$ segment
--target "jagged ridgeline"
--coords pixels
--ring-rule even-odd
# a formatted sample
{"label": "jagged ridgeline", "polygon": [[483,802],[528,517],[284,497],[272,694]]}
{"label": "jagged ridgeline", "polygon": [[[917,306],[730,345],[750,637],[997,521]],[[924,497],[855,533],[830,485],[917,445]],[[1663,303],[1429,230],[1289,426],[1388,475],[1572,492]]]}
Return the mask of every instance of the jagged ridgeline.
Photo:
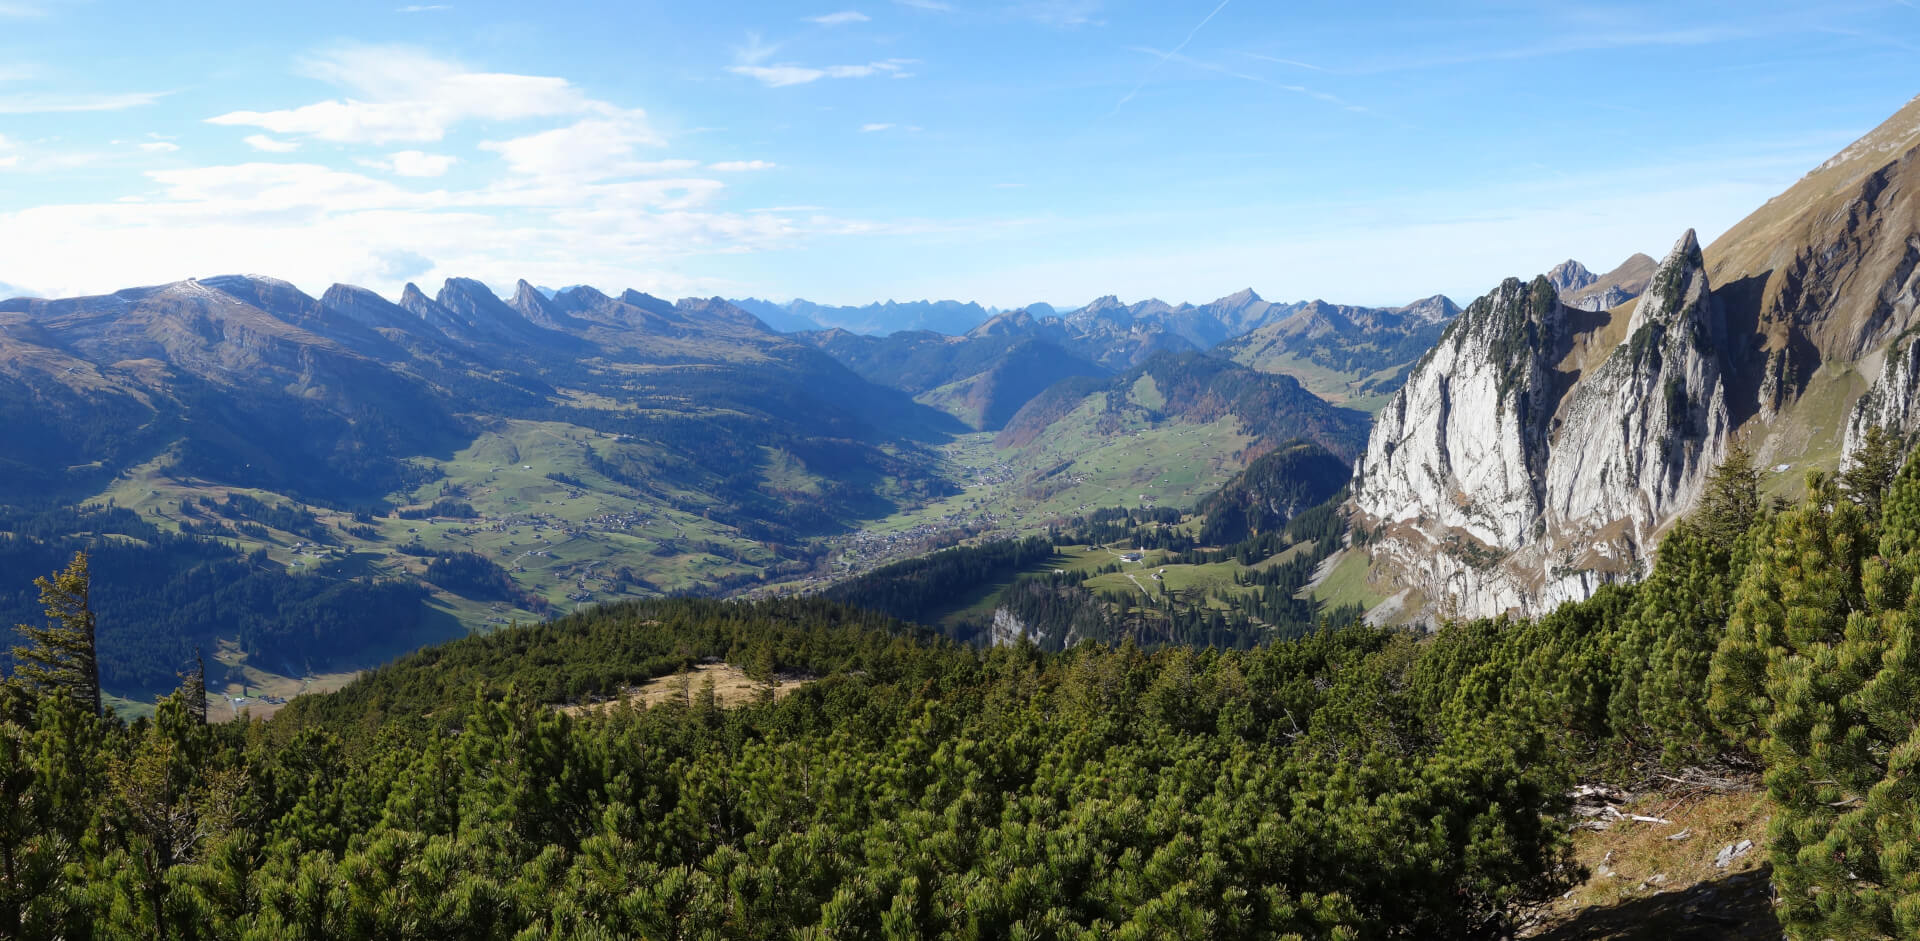
{"label": "jagged ridgeline", "polygon": [[1381,412],[1361,464],[1352,506],[1376,594],[1406,616],[1543,612],[1562,601],[1587,597],[1603,584],[1642,578],[1665,531],[1696,501],[1706,475],[1738,438],[1755,453],[1769,494],[1796,497],[1807,469],[1838,470],[1874,426],[1907,440],[1920,428],[1914,346],[1920,278],[1913,245],[1920,244],[1920,99],[1703,248],[1690,231],[1646,275],[1643,295],[1608,309],[1588,291],[1606,283],[1630,291],[1644,266],[1633,260],[1603,279],[1565,266],[1531,284],[1512,279],[1468,307]]}
{"label": "jagged ridgeline", "polygon": [[[1360,629],[1238,654],[1089,646],[1054,655],[1023,645],[985,651],[922,639],[886,620],[822,602],[743,604],[683,600],[632,604],[444,645],[403,659],[336,693],[302,698],[264,726],[200,725],[177,696],[134,728],[81,715],[69,700],[0,695],[0,763],[9,807],[45,808],[0,831],[0,926],[11,936],[390,938],[419,930],[460,938],[893,936],[900,937],[1134,936],[1497,937],[1509,933],[1524,904],[1562,892],[1568,877],[1565,830],[1551,822],[1568,768],[1544,740],[1487,718],[1431,709],[1412,638]],[[695,676],[708,656],[751,664],[761,690],[733,709]],[[654,708],[560,709],[651,678],[682,688]]]}
{"label": "jagged ridgeline", "polygon": [[[954,489],[937,472],[931,446],[963,428],[952,418],[860,377],[810,346],[774,333],[752,316],[715,299],[669,302],[630,290],[615,298],[582,286],[549,297],[523,282],[510,302],[468,279],[452,279],[432,298],[410,284],[397,305],[361,289],[337,284],[317,299],[270,278],[239,276],[192,280],[92,297],[0,301],[0,520],[11,571],[37,571],[80,546],[96,546],[115,586],[102,597],[105,630],[140,634],[138,643],[116,644],[103,665],[110,689],[139,701],[170,684],[186,650],[221,651],[222,666],[299,677],[359,667],[462,629],[544,617],[557,603],[685,591],[722,591],[812,569],[821,537]],[[0,591],[0,624],[34,619],[33,600],[9,587]]]}

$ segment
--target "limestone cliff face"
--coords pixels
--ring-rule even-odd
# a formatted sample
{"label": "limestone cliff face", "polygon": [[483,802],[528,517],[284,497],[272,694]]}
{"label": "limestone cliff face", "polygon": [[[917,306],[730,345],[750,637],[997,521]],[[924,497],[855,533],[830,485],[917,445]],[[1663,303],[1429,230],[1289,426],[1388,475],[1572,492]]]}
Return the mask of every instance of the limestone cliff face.
{"label": "limestone cliff face", "polygon": [[1868,429],[1877,426],[1894,433],[1905,441],[1911,441],[1920,430],[1920,338],[1908,336],[1897,340],[1887,351],[1880,371],[1870,387],[1856,402],[1850,414],[1843,444],[1843,465],[1850,461],[1863,442]]}
{"label": "limestone cliff face", "polygon": [[1507,551],[1520,547],[1528,538],[1541,501],[1537,485],[1547,457],[1545,416],[1534,406],[1551,385],[1550,368],[1538,348],[1538,336],[1551,331],[1560,309],[1550,284],[1538,278],[1531,286],[1510,278],[1490,294],[1472,303],[1417,366],[1407,384],[1377,417],[1359,473],[1358,507],[1381,522],[1420,522],[1469,536],[1480,544]]}
{"label": "limestone cliff face", "polygon": [[1571,353],[1609,325],[1605,317],[1561,304],[1552,282],[1543,277],[1526,286],[1511,278],[1462,314],[1378,418],[1355,480],[1355,529],[1373,560],[1376,580],[1418,593],[1451,615],[1478,616],[1513,610],[1534,613],[1589,594],[1604,582],[1636,575],[1664,525],[1694,501],[1706,473],[1721,458],[1730,424],[1727,404],[1724,318],[1710,291],[1698,242],[1689,231],[1661,264],[1616,345],[1583,375]]}
{"label": "limestone cliff face", "polygon": [[1691,229],[1667,256],[1635,308],[1627,326],[1627,339],[1569,394],[1546,481],[1550,525],[1572,533],[1593,533],[1620,522],[1634,547],[1651,547],[1657,528],[1693,503],[1706,473],[1721,459],[1730,424],[1723,355],[1728,346],[1724,320],[1709,288],[1700,247]]}

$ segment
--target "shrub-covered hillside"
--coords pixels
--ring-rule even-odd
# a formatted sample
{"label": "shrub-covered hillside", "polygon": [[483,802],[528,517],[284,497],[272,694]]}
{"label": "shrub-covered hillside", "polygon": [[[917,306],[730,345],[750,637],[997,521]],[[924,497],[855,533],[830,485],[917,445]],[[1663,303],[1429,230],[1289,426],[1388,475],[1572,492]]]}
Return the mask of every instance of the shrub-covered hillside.
{"label": "shrub-covered hillside", "polygon": [[[1521,902],[1554,892],[1566,876],[1561,833],[1543,816],[1567,782],[1549,740],[1496,717],[1449,718],[1422,708],[1413,639],[1358,629],[1241,654],[1087,646],[1057,655],[1022,646],[986,651],[912,639],[875,618],[823,603],[734,604],[685,601],[643,604],[447,644],[375,672],[341,693],[301,699],[269,724],[204,726],[181,695],[132,727],[84,715],[72,699],[9,685],[1,734],[0,935],[33,937],[306,938],[922,937],[1494,937]],[[726,712],[693,683],[679,702],[575,720],[551,704],[675,671],[708,655],[823,676],[788,696]]]}

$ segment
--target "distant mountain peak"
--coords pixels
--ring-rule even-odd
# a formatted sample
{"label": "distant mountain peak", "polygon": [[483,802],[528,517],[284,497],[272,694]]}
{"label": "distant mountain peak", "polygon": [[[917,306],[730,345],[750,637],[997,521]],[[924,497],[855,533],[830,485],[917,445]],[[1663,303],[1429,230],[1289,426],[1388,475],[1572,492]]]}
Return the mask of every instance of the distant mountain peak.
{"label": "distant mountain peak", "polygon": [[1592,284],[1599,280],[1599,276],[1593,273],[1578,261],[1569,259],[1549,270],[1546,274],[1548,280],[1563,297]]}
{"label": "distant mountain peak", "polygon": [[668,300],[630,288],[623,291],[618,298],[620,302],[658,315],[671,316],[675,311],[675,305]]}
{"label": "distant mountain peak", "polygon": [[[1644,253],[1636,253],[1612,270],[1594,277],[1585,285],[1571,290],[1560,287],[1559,292],[1562,301],[1570,306],[1591,311],[1609,310],[1637,297],[1645,290],[1649,279],[1659,262]],[[1550,272],[1548,280],[1554,280]]]}
{"label": "distant mountain peak", "polygon": [[522,278],[517,283],[515,295],[509,305],[530,321],[551,328],[562,328],[567,320],[564,307],[554,302],[549,295]]}
{"label": "distant mountain peak", "polygon": [[299,290],[290,282],[269,276],[254,274],[228,274],[198,279],[198,283],[221,290],[233,285],[251,285],[289,291]]}

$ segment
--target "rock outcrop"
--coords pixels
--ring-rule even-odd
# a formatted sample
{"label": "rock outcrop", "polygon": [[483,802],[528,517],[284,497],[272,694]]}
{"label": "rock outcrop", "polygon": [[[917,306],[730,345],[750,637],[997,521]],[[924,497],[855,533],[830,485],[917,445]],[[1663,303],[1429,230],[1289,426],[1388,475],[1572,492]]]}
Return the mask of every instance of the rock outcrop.
{"label": "rock outcrop", "polygon": [[1694,500],[1706,473],[1721,457],[1730,425],[1727,403],[1724,318],[1708,287],[1699,243],[1690,230],[1663,261],[1626,325],[1625,337],[1585,376],[1573,362],[1573,351],[1608,325],[1607,319],[1562,304],[1555,284],[1543,275],[1528,285],[1511,278],[1460,315],[1379,416],[1355,477],[1355,529],[1374,561],[1376,574],[1461,616],[1541,611],[1561,601],[1585,597],[1603,583],[1637,575],[1665,523]]}
{"label": "rock outcrop", "polygon": [[1920,337],[1907,336],[1896,340],[1886,352],[1881,370],[1870,387],[1856,402],[1850,414],[1843,441],[1843,466],[1849,463],[1853,455],[1862,445],[1869,429],[1876,426],[1893,433],[1905,442],[1910,442],[1920,430]]}
{"label": "rock outcrop", "polygon": [[1569,259],[1546,272],[1546,278],[1563,298],[1598,281],[1600,277],[1575,260]]}
{"label": "rock outcrop", "polygon": [[1709,287],[1699,243],[1690,229],[1661,264],[1627,324],[1627,339],[1596,369],[1582,379],[1567,399],[1546,481],[1549,526],[1587,535],[1620,523],[1627,549],[1651,548],[1658,528],[1693,502],[1708,470],[1721,459],[1730,425],[1723,355],[1728,346],[1724,320]]}

